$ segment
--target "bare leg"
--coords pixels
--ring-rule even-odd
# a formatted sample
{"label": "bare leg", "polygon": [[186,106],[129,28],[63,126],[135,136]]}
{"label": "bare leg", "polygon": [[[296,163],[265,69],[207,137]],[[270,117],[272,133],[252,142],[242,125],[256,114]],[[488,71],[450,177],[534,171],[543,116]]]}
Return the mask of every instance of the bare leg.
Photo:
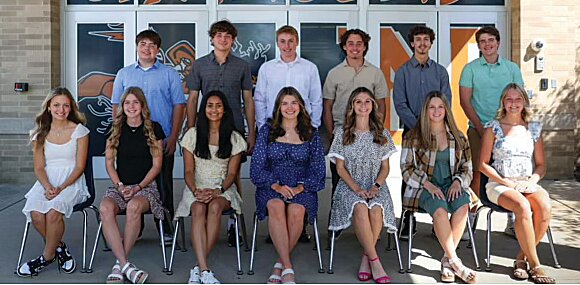
{"label": "bare leg", "polygon": [[[551,218],[551,205],[549,196],[547,192],[543,189],[531,194],[526,195],[526,199],[529,201],[533,215],[533,219],[535,242],[536,247],[540,243],[544,236],[546,232],[550,222]],[[517,259],[524,259],[525,257],[523,251],[520,251],[518,255]],[[539,263],[533,266],[541,265]]]}
{"label": "bare leg", "polygon": [[219,235],[221,226],[221,216],[223,211],[230,208],[230,202],[226,199],[222,197],[214,198],[208,205],[207,214],[207,236],[206,259],[209,255],[209,254],[219,239]]}
{"label": "bare leg", "polygon": [[[139,233],[141,225],[142,214],[148,211],[150,207],[149,201],[143,195],[138,197],[134,197],[129,201],[127,205],[126,216],[126,222],[125,226],[123,243],[126,256],[129,256],[131,250],[134,245]],[[122,267],[124,264],[120,261]]]}
{"label": "bare leg", "polygon": [[[365,204],[359,203],[355,205],[353,216],[353,225],[355,232],[356,236],[368,257],[369,261],[373,260],[377,260],[378,256],[375,246],[376,244],[376,239],[373,230],[371,226],[371,221],[370,212],[368,208]],[[380,262],[372,262],[370,264],[373,277],[375,279],[379,277],[385,276],[386,274]]]}
{"label": "bare leg", "polygon": [[119,209],[118,205],[111,199],[106,197],[102,199],[100,206],[100,216],[102,223],[102,227],[104,236],[114,255],[122,263],[123,267],[127,260],[120,231],[118,225],[117,216]]}
{"label": "bare leg", "polygon": [[42,213],[35,211],[33,211],[29,214],[31,215],[32,223],[35,228],[43,238],[44,240],[46,237],[46,215]]}
{"label": "bare leg", "polygon": [[453,242],[454,246],[454,252],[457,247],[465,230],[466,222],[467,222],[469,207],[469,203],[457,209],[455,213],[451,215],[450,226],[451,226]]}
{"label": "bare leg", "polygon": [[200,270],[209,270],[206,259],[207,239],[206,224],[207,204],[203,203],[195,202],[191,205],[192,221],[191,231],[192,247],[194,248],[196,257]]}
{"label": "bare leg", "polygon": [[301,235],[303,229],[304,223],[304,217],[306,210],[302,205],[298,204],[293,204],[293,203],[287,206],[287,212],[286,216],[287,220],[287,226],[289,237],[289,254],[294,249]]}
{"label": "bare leg", "polygon": [[284,268],[292,268],[292,263],[291,263],[289,250],[290,246],[288,230],[287,226],[286,207],[285,203],[279,199],[272,199],[267,202],[268,216],[268,224],[269,232],[281,262]]}
{"label": "bare leg", "polygon": [[[455,251],[456,245],[454,242],[454,235],[452,231],[451,223],[448,217],[448,212],[442,208],[438,208],[433,215],[433,226],[438,240],[446,256],[450,259],[455,259],[457,256]],[[460,237],[462,233],[458,236]]]}
{"label": "bare leg", "polygon": [[51,209],[46,215],[46,237],[45,235],[46,242],[43,254],[46,260],[52,260],[55,255],[56,248],[60,243],[62,239],[65,229],[64,218],[63,214],[53,209]]}

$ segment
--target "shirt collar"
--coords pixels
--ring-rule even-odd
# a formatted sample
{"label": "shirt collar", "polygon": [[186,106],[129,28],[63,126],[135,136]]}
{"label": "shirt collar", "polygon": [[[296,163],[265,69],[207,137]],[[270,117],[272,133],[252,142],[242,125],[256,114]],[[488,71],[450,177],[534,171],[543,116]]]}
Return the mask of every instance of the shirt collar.
{"label": "shirt collar", "polygon": [[[417,67],[421,65],[417,59],[416,60],[415,56],[412,56],[410,60],[411,63],[413,67]],[[430,67],[432,63],[432,61],[429,57],[425,64],[428,67]]]}
{"label": "shirt collar", "polygon": [[297,55],[294,61],[290,62],[285,62],[280,58],[282,57],[278,57],[276,60],[276,63],[281,63],[291,65],[293,65],[297,63],[301,62],[301,57]]}
{"label": "shirt collar", "polygon": [[505,61],[505,59],[500,56],[498,56],[498,60],[497,63],[493,64],[489,64],[482,55],[479,59],[480,60],[480,64],[483,65],[493,65],[497,64],[498,65],[502,65]]}
{"label": "shirt collar", "polygon": [[[210,60],[218,65],[220,64],[217,62],[213,49],[209,54],[209,58]],[[232,52],[230,51],[227,56],[225,61],[224,64],[228,62],[230,57],[232,54]]]}
{"label": "shirt collar", "polygon": [[[345,58],[343,62],[340,64],[344,67],[351,67],[348,64],[348,62],[346,58]],[[368,67],[368,63],[366,59],[364,59],[363,63],[363,67]]]}
{"label": "shirt collar", "polygon": [[[150,69],[153,68],[158,69],[162,63],[158,62],[160,61],[156,59],[155,63],[152,65]],[[137,62],[136,62],[134,67],[137,68],[143,69],[140,65],[139,61],[137,59]]]}

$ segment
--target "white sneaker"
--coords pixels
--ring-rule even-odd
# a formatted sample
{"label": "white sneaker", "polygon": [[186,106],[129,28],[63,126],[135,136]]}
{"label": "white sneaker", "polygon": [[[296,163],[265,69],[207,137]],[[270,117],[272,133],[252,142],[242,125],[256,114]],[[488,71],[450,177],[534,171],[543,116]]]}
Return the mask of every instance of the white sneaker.
{"label": "white sneaker", "polygon": [[216,279],[213,272],[211,271],[205,271],[205,270],[201,272],[201,284],[221,284],[219,280]]}
{"label": "white sneaker", "polygon": [[506,228],[504,229],[504,233],[513,237],[516,238],[515,227],[514,222],[515,224],[515,218],[513,213],[508,213],[508,217],[506,225]]}
{"label": "white sneaker", "polygon": [[200,275],[200,268],[197,266],[194,267],[194,268],[190,270],[190,277],[188,281],[188,284],[201,284]]}

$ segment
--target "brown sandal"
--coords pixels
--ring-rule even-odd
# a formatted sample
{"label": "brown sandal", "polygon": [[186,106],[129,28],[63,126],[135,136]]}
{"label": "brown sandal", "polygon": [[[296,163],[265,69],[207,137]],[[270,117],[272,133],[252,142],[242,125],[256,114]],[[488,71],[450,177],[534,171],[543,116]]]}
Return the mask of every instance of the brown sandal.
{"label": "brown sandal", "polygon": [[514,261],[513,270],[514,268],[513,273],[515,279],[521,280],[525,280],[529,278],[528,269],[528,265],[526,260],[516,260]]}
{"label": "brown sandal", "polygon": [[555,284],[556,282],[554,278],[547,276],[543,268],[538,265],[537,267],[531,268],[528,272],[530,277],[535,284]]}

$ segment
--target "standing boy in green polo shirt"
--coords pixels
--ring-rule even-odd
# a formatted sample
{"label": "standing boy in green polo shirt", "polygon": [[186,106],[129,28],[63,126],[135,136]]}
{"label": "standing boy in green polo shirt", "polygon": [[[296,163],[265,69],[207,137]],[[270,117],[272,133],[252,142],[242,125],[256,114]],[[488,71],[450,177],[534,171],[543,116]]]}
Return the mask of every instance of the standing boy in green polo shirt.
{"label": "standing boy in green polo shirt", "polygon": [[[479,156],[481,146],[480,142],[484,131],[484,124],[494,119],[500,104],[501,93],[507,84],[512,83],[516,83],[523,87],[524,85],[520,69],[516,64],[499,56],[498,50],[500,42],[500,38],[499,31],[494,27],[483,27],[476,32],[476,38],[477,44],[482,56],[467,64],[462,71],[460,82],[460,103],[465,113],[469,120],[469,127],[467,132],[472,155],[473,169],[473,179],[470,186],[479,197],[480,185]],[[513,215],[510,215],[505,232],[513,236],[515,234],[513,222]]]}

